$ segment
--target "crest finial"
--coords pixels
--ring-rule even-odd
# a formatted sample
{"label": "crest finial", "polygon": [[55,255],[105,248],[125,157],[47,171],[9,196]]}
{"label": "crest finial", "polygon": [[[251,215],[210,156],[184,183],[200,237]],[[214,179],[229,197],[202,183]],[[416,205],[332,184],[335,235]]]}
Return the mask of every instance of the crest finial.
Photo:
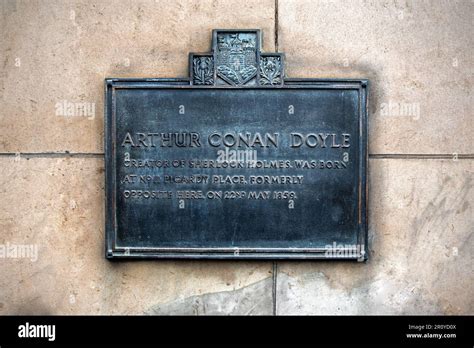
{"label": "crest finial", "polygon": [[226,30],[219,29],[213,30],[212,47],[212,52],[206,53],[190,53],[190,72],[191,84],[196,85],[232,86],[236,87],[249,86],[249,87],[262,85],[271,86],[282,86],[284,78],[284,67],[283,54],[279,53],[261,53],[261,31],[257,29],[239,30]]}

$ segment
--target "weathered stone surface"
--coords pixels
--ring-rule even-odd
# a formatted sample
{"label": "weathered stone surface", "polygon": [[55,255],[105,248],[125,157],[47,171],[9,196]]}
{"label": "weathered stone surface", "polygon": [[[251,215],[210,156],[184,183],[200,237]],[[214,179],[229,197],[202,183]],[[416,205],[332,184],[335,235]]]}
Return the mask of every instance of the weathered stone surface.
{"label": "weathered stone surface", "polygon": [[[0,191],[3,203],[0,212],[0,245],[36,245],[38,249],[37,260],[33,258],[0,258],[0,314],[141,314],[163,303],[184,300],[188,298],[202,298],[212,314],[265,314],[272,311],[271,299],[272,293],[267,281],[272,275],[272,262],[164,261],[124,262],[114,263],[104,259],[104,220],[103,161],[98,158],[29,158],[2,157],[0,161],[2,172]],[[186,310],[183,306],[168,306],[167,314],[180,313]],[[219,307],[219,298],[230,302]],[[213,294],[220,292],[229,294],[220,296]]]}
{"label": "weathered stone surface", "polygon": [[226,291],[195,296],[167,303],[154,306],[147,311],[148,314],[165,315],[219,315],[223,314],[242,315],[271,315],[273,311],[272,290],[273,282],[271,277],[263,280],[240,289],[232,291]]}
{"label": "weathered stone surface", "polygon": [[[274,0],[255,1],[199,0],[181,2],[161,0],[135,1],[39,1],[2,1],[1,8],[0,30],[2,34],[1,47],[0,93],[1,103],[0,152],[103,152],[103,82],[105,77],[176,77],[188,75],[188,52],[209,52],[211,41],[211,30],[215,28],[262,28],[264,35],[263,50],[274,51]],[[57,104],[64,101],[75,104],[86,103],[95,110],[94,115],[77,112],[75,116],[56,115]]]}
{"label": "weathered stone surface", "polygon": [[472,33],[472,16],[474,5],[473,1],[452,1],[446,0],[433,2],[419,1],[381,1],[369,2],[361,0],[350,1],[340,0],[313,1],[309,0],[279,1],[279,25],[278,29],[279,51],[287,53],[287,75],[294,77],[365,77],[371,80],[369,104],[370,110],[370,153],[473,153],[474,141],[472,135],[474,128],[472,103],[474,62],[472,55],[474,40]]}
{"label": "weathered stone surface", "polygon": [[[186,77],[188,51],[209,51],[212,28],[262,28],[265,52],[274,52],[275,1],[192,0],[184,2],[162,1],[3,1],[0,5],[0,152],[103,152],[103,78],[108,77]],[[38,258],[0,258],[0,314],[272,314],[271,262],[183,261],[108,262],[104,257],[104,221],[103,160],[99,158],[20,158],[1,156],[0,245],[32,245],[38,247]],[[472,88],[472,15],[474,3],[467,1],[443,1],[377,2],[333,0],[309,1],[278,1],[278,51],[286,53],[288,77],[366,77],[371,80],[370,115],[370,153],[473,153]],[[370,160],[370,224],[371,256],[367,264],[340,262],[278,262],[277,314],[474,314],[473,235],[473,189],[474,160],[386,160]],[[94,116],[56,116],[57,104],[64,101],[93,107]],[[405,110],[387,110],[389,102]]]}
{"label": "weathered stone surface", "polygon": [[370,164],[370,223],[369,238],[371,242],[369,261],[365,264],[324,262],[279,263],[279,271],[277,279],[277,314],[473,314],[474,274],[473,265],[474,243],[474,217],[473,210],[474,160],[451,161],[447,160],[432,160],[420,161],[372,160]]}

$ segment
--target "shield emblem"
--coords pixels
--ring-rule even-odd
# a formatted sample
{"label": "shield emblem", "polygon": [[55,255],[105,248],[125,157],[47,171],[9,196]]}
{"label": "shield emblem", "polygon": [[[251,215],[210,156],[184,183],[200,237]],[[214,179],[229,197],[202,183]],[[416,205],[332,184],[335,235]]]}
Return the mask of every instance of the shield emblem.
{"label": "shield emblem", "polygon": [[255,77],[257,72],[256,39],[256,35],[252,33],[220,33],[217,38],[217,75],[223,80],[232,85],[241,85],[245,84]]}

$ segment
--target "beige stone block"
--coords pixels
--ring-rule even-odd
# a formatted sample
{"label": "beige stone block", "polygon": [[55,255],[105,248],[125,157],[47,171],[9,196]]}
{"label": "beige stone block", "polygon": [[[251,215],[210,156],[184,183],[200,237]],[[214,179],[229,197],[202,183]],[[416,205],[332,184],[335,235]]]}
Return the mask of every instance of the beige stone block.
{"label": "beige stone block", "polygon": [[286,53],[287,75],[293,77],[370,78],[369,116],[370,134],[369,153],[413,153],[432,154],[473,153],[474,141],[472,135],[474,131],[473,110],[473,78],[474,62],[472,55],[474,40],[472,33],[472,14],[474,10],[474,3],[468,0],[454,1],[405,1],[321,0],[280,0],[278,8],[279,18],[278,33],[279,51]]}
{"label": "beige stone block", "polygon": [[23,249],[23,253],[15,255],[11,252],[0,259],[0,314],[155,314],[272,314],[272,262],[186,261],[161,261],[111,262],[104,258],[104,173],[103,160],[98,158],[30,158],[0,157],[1,178],[0,189],[2,204],[0,211],[0,246],[6,246],[11,250],[19,250],[20,246],[33,246],[33,249]]}
{"label": "beige stone block", "polygon": [[[188,73],[188,52],[209,52],[211,43],[211,30],[215,28],[262,28],[264,50],[274,51],[274,0],[251,1],[208,0],[172,1],[162,0],[130,1],[126,0],[108,1],[88,1],[33,0],[29,1],[2,1],[1,8],[0,31],[2,35],[0,42],[0,98],[1,102],[0,123],[0,152],[103,152],[103,82],[105,77],[186,77]],[[60,106],[65,101],[80,108],[82,102],[94,112],[84,113],[79,110],[72,116],[61,116]]]}
{"label": "beige stone block", "polygon": [[321,262],[279,263],[277,281],[277,314],[472,314],[474,310],[474,272],[473,267],[474,245],[474,197],[473,193],[474,175],[474,160],[428,160],[422,161],[400,160],[378,160],[370,160],[369,238],[370,242],[369,259],[367,263]]}

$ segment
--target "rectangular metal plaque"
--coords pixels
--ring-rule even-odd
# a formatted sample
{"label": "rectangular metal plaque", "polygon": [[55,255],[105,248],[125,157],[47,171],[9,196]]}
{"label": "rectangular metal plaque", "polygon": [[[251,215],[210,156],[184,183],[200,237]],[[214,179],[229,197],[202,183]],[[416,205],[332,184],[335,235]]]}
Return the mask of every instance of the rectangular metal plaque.
{"label": "rectangular metal plaque", "polygon": [[213,34],[213,51],[208,54],[190,54],[190,79],[106,79],[106,257],[111,258],[180,258],[353,259],[361,261],[366,259],[367,227],[366,199],[367,139],[366,80],[287,79],[283,73],[283,56],[279,54],[264,54],[260,52],[260,32],[256,30],[240,31],[216,30]]}

